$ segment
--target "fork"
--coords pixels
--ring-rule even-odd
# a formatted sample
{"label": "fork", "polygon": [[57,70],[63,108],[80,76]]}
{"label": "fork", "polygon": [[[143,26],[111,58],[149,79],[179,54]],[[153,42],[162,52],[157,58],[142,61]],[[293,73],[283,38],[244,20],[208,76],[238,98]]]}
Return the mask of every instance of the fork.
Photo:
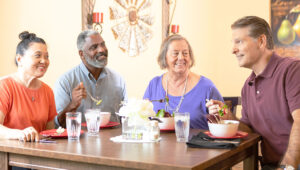
{"label": "fork", "polygon": [[165,99],[159,99],[157,100],[150,100],[151,102],[155,102],[164,103],[165,101]]}
{"label": "fork", "polygon": [[203,139],[205,141],[217,143],[224,143],[239,144],[240,142],[239,141],[235,141],[221,140],[217,140],[211,139],[204,137],[200,138]]}
{"label": "fork", "polygon": [[42,143],[56,143],[56,141],[52,139],[50,135],[46,136],[44,136],[37,142]]}
{"label": "fork", "polygon": [[155,117],[149,117],[149,120],[155,120],[159,122],[159,123],[163,123],[162,122],[159,118]]}
{"label": "fork", "polygon": [[88,95],[96,104],[97,105],[101,104],[102,100],[100,98],[99,100],[95,98],[87,91],[86,91]]}
{"label": "fork", "polygon": [[[219,124],[222,122],[222,121],[218,115],[212,114],[214,117],[218,125]],[[204,100],[207,102],[205,103],[207,103],[211,100],[209,99]],[[214,122],[212,120],[208,118],[208,120],[212,123]]]}

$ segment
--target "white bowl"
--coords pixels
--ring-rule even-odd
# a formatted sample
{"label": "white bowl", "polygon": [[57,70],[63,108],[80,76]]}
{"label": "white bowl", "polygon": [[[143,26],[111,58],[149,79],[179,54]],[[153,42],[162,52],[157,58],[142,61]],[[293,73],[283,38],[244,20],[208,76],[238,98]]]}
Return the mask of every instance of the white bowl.
{"label": "white bowl", "polygon": [[104,126],[108,124],[110,120],[111,114],[110,112],[101,112],[100,115],[100,126]]}
{"label": "white bowl", "polygon": [[164,117],[162,118],[158,118],[163,122],[159,123],[158,124],[160,129],[167,130],[174,130],[175,128],[175,124],[174,117]]}
{"label": "white bowl", "polygon": [[212,123],[208,122],[208,125],[210,133],[214,136],[219,137],[231,137],[235,135],[236,135],[238,129],[239,123],[239,121],[233,120],[224,120],[224,122],[220,124],[214,123]]}

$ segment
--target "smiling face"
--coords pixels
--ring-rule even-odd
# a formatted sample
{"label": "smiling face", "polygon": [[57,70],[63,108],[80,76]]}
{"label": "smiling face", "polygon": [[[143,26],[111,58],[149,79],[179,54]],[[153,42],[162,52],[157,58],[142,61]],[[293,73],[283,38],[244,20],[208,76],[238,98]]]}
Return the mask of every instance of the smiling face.
{"label": "smiling face", "polygon": [[166,58],[167,68],[169,71],[169,72],[180,73],[184,73],[188,72],[191,65],[191,60],[189,52],[189,47],[185,40],[175,40],[169,44],[168,50],[166,54]]}
{"label": "smiling face", "polygon": [[37,43],[33,42],[34,43],[31,43],[26,51],[25,51],[23,56],[19,55],[17,56],[17,60],[19,68],[21,68],[27,75],[38,78],[42,77],[46,72],[50,62],[49,61],[47,47],[45,44],[41,43]]}
{"label": "smiling face", "polygon": [[105,42],[99,34],[93,34],[86,38],[86,41],[83,47],[83,50],[80,50],[80,55],[85,65],[90,67],[101,68],[105,67],[107,65],[107,61],[108,51],[105,45]]}
{"label": "smiling face", "polygon": [[261,47],[260,49],[258,38],[254,38],[249,36],[249,31],[250,27],[247,27],[243,28],[238,28],[232,29],[232,33],[233,45],[232,53],[236,55],[240,67],[243,67],[252,69],[255,64],[257,64],[261,57]]}

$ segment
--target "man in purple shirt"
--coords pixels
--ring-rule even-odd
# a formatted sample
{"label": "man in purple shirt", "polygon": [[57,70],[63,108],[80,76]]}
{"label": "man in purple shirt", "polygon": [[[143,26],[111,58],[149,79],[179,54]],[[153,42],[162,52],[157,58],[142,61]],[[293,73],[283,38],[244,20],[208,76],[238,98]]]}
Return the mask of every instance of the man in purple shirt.
{"label": "man in purple shirt", "polygon": [[[289,58],[282,58],[275,54],[273,50],[273,42],[271,30],[267,22],[259,17],[251,16],[247,16],[238,20],[232,24],[233,52],[236,56],[240,67],[250,68],[253,71],[244,84],[242,91],[242,115],[240,128],[245,131],[254,131],[262,136],[261,150],[262,152],[262,165],[263,169],[275,169],[281,164],[281,168],[285,167],[290,169],[297,168],[300,163],[300,60]],[[218,107],[223,106],[222,102],[212,100],[206,104],[211,114],[215,114]],[[228,118],[233,119],[232,114],[227,114]]]}

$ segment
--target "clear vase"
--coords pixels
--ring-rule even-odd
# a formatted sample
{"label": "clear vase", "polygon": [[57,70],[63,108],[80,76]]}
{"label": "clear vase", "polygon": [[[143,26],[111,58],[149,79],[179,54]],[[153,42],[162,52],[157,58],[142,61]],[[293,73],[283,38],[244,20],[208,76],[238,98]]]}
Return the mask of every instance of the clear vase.
{"label": "clear vase", "polygon": [[143,140],[145,138],[147,129],[147,125],[146,127],[145,124],[140,123],[134,119],[129,117],[122,117],[122,138],[128,140]]}

